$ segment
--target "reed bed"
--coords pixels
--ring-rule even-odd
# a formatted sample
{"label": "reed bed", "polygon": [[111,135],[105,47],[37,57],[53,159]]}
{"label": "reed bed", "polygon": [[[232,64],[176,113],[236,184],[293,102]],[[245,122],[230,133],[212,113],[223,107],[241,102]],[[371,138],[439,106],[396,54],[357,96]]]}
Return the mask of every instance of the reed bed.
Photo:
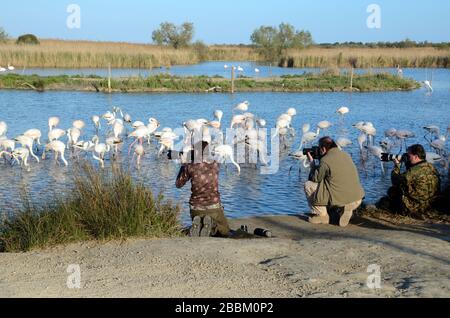
{"label": "reed bed", "polygon": [[450,67],[450,49],[440,49],[428,47],[430,48],[408,48],[404,49],[394,48],[333,48],[329,49],[323,48],[316,48],[306,49],[302,51],[289,51],[286,56],[280,59],[280,66],[289,67],[300,67],[325,68],[336,67],[341,68],[350,67],[349,59],[356,59],[356,68],[380,68],[395,67],[399,66],[403,68],[445,68]]}
{"label": "reed bed", "polygon": [[[0,45],[0,65],[4,66],[9,63],[19,68],[108,68],[109,63],[114,68],[134,68],[146,69],[162,67],[169,67],[173,65],[192,65],[206,60],[217,61],[246,61],[265,62],[261,55],[251,46],[239,46],[213,45],[200,50],[195,46],[176,50],[172,48],[152,45],[112,42],[72,41],[54,40],[41,40],[41,45],[17,45],[12,41]],[[356,58],[358,68],[372,68],[395,67],[399,65],[403,67],[449,67],[450,49],[440,49],[431,47],[398,49],[394,48],[325,48],[314,47],[303,50],[289,50],[284,56],[280,56],[274,63],[284,67],[318,68],[349,67],[348,59]]]}
{"label": "reed bed", "polygon": [[76,168],[75,173],[73,190],[66,195],[56,194],[54,200],[43,205],[37,206],[31,203],[29,199],[23,198],[24,206],[13,219],[7,220],[0,226],[0,252],[17,252],[88,240],[102,240],[125,239],[134,237],[145,238],[151,238],[172,237],[180,235],[180,225],[178,219],[180,208],[165,200],[162,195],[154,196],[151,190],[140,184],[134,183],[130,175],[118,168],[114,168],[111,172],[99,172],[91,165],[87,163]]}

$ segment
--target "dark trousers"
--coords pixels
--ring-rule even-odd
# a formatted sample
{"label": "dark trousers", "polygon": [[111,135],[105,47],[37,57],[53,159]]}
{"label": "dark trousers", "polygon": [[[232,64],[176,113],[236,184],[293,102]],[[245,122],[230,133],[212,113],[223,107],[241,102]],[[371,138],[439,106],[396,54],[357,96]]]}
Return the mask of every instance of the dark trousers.
{"label": "dark trousers", "polygon": [[228,222],[224,214],[224,208],[220,208],[218,209],[201,210],[195,211],[197,210],[191,210],[191,218],[193,219],[197,216],[201,217],[210,216],[213,220],[216,226],[216,228],[217,234],[214,236],[223,237],[228,237],[230,230],[230,226],[229,228]]}

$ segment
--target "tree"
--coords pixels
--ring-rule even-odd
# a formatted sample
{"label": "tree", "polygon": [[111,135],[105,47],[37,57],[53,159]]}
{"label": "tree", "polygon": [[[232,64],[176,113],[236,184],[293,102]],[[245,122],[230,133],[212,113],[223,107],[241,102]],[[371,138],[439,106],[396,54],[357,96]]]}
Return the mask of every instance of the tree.
{"label": "tree", "polygon": [[280,46],[278,42],[279,40],[278,36],[278,32],[276,28],[269,26],[261,26],[259,29],[255,30],[251,36],[251,42],[255,45],[260,49],[260,53],[265,56],[266,59],[270,60],[274,60],[280,52],[279,53]]}
{"label": "tree", "polygon": [[159,45],[166,45],[174,47],[176,49],[183,47],[189,46],[192,41],[194,34],[194,25],[188,22],[184,23],[180,26],[176,26],[174,23],[165,22],[160,24],[160,28],[152,32],[152,38],[155,43]]}
{"label": "tree", "polygon": [[6,32],[1,26],[0,29],[0,43],[5,43],[9,39],[9,35]]}
{"label": "tree", "polygon": [[254,31],[251,37],[252,43],[259,49],[261,54],[267,59],[273,61],[280,57],[285,51],[291,48],[304,48],[313,44],[313,40],[310,32],[302,30],[301,31],[295,30],[295,27],[289,24],[283,23],[277,27],[267,26],[262,26]]}

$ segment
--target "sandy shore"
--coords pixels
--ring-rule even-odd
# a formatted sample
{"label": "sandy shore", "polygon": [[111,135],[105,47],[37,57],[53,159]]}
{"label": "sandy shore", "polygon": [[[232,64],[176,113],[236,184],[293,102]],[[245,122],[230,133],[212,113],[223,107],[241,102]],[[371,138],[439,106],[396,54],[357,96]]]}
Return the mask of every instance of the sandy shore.
{"label": "sandy shore", "polygon": [[[412,224],[400,226],[391,222],[367,218],[357,218],[352,225],[345,229],[330,225],[322,226],[312,226],[299,217],[285,216],[230,221],[235,228],[245,223],[252,229],[259,227],[271,229],[276,237],[271,239],[234,240],[189,238],[154,240],[133,240],[125,242],[111,242],[103,244],[92,242],[21,254],[0,254],[0,297],[337,297],[450,297],[450,224]],[[72,264],[79,264],[81,271],[81,289],[68,289],[67,284],[67,267]],[[367,288],[368,266],[374,264],[381,267],[381,289]]]}

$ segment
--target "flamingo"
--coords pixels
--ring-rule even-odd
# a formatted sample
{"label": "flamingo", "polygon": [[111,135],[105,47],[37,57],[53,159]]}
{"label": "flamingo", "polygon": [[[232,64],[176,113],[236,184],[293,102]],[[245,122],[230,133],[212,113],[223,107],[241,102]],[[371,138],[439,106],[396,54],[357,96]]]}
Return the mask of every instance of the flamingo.
{"label": "flamingo", "polygon": [[234,154],[232,146],[228,145],[222,145],[215,147],[212,152],[212,155],[217,158],[217,161],[222,162],[226,162],[224,161],[228,160],[236,167],[238,171],[238,176],[241,172],[241,169],[239,165],[235,162],[234,158]]}
{"label": "flamingo", "polygon": [[12,150],[11,157],[21,166],[25,166],[29,172],[30,170],[30,166],[29,168],[28,160],[30,153],[28,149],[20,147],[21,148],[16,148],[13,152]]}
{"label": "flamingo", "polygon": [[106,144],[102,143],[99,142],[99,138],[96,136],[94,136],[93,140],[94,144],[93,159],[94,159],[100,162],[101,167],[103,170],[104,166],[105,154],[111,151],[111,146]]}
{"label": "flamingo", "polygon": [[297,110],[294,108],[289,108],[286,113],[288,115],[291,117],[295,117],[297,114]]}
{"label": "flamingo", "polygon": [[13,139],[24,147],[28,149],[32,157],[39,163],[39,159],[33,152],[33,146],[34,142],[33,138],[23,135],[21,135]]}
{"label": "flamingo", "polygon": [[401,146],[400,153],[403,149],[403,143],[404,145],[406,150],[407,146],[406,143],[406,139],[413,138],[415,137],[415,134],[412,132],[408,130],[399,130],[398,132],[397,130],[396,136],[398,140],[403,141],[402,143],[401,141]]}
{"label": "flamingo", "polygon": [[174,140],[175,140],[179,137],[172,131],[165,131],[161,136],[160,141],[159,141],[161,146],[159,152],[158,151],[158,156],[160,156],[165,150],[170,151],[174,149]]}
{"label": "flamingo", "polygon": [[319,134],[321,129],[326,131],[331,127],[332,127],[333,124],[331,122],[327,121],[323,121],[319,122],[317,126],[318,128]]}
{"label": "flamingo", "polygon": [[[300,150],[296,152],[289,155],[289,156],[298,161],[302,164],[301,165],[299,169],[300,172],[301,170],[302,165],[305,169],[309,169],[310,168],[310,164],[307,155],[304,155],[302,150]],[[293,167],[292,165],[288,173],[290,173]]]}
{"label": "flamingo", "polygon": [[138,169],[140,168],[141,158],[145,155],[145,151],[143,146],[141,145],[136,145],[135,150],[134,148],[134,152],[133,159],[135,155],[137,158],[137,163]]}
{"label": "flamingo", "polygon": [[342,106],[344,107],[341,107],[336,111],[342,118],[350,112],[350,109],[348,107]]}
{"label": "flamingo", "polygon": [[91,119],[94,125],[96,132],[97,134],[98,132],[101,128],[101,126],[100,117],[96,115],[95,115],[91,117]]}
{"label": "flamingo", "polygon": [[24,134],[24,135],[33,139],[39,145],[41,145],[40,139],[42,136],[42,134],[40,130],[36,129],[28,129]]}
{"label": "flamingo", "polygon": [[147,126],[143,125],[138,127],[127,137],[131,138],[132,137],[137,139],[130,145],[128,155],[130,155],[132,147],[139,141],[142,146],[143,142],[143,138],[145,138],[149,135],[149,131]]}
{"label": "flamingo", "polygon": [[433,91],[433,88],[430,81],[427,80],[423,82],[425,86],[429,92],[430,93],[434,92]]}
{"label": "flamingo", "polygon": [[57,129],[52,129],[48,134],[48,138],[49,142],[60,139],[61,138],[66,135],[66,132],[64,130],[56,128]]}
{"label": "flamingo", "polygon": [[[11,154],[15,149],[15,141],[13,140],[5,139],[1,139],[0,142],[0,157],[3,157],[4,159],[4,154]],[[6,157],[5,160],[6,162]]]}
{"label": "flamingo", "polygon": [[234,109],[235,110],[243,112],[247,112],[249,108],[250,104],[248,101],[244,101],[244,102],[238,104]]}
{"label": "flamingo", "polygon": [[48,120],[49,131],[51,131],[59,125],[60,121],[59,117],[50,117]]}
{"label": "flamingo", "polygon": [[81,131],[83,130],[86,125],[84,121],[80,120],[75,120],[77,121],[74,121],[72,126],[77,129]]}
{"label": "flamingo", "polygon": [[308,143],[311,143],[317,139],[319,135],[319,130],[316,131],[318,132],[311,132],[310,130],[311,126],[308,124],[304,124],[302,128],[303,135],[302,136],[301,140],[300,147],[298,150],[298,152],[302,150]]}
{"label": "flamingo", "polygon": [[338,138],[336,142],[339,148],[341,149],[346,148],[351,145],[353,144],[352,141],[346,138],[340,137],[342,138]]}
{"label": "flamingo", "polygon": [[223,117],[223,111],[219,110],[217,110],[214,112],[214,116],[217,120],[216,121],[212,121],[207,124],[215,129],[220,130],[221,128],[221,124]]}
{"label": "flamingo", "polygon": [[2,121],[1,123],[0,121],[0,137],[1,137],[5,136],[8,130],[8,124],[7,126],[6,122]]}
{"label": "flamingo", "polygon": [[383,174],[384,176],[385,172],[385,169],[382,161],[381,160],[382,155],[383,151],[381,148],[382,147],[370,145],[366,147],[371,155],[372,154],[375,157],[380,161]]}
{"label": "flamingo", "polygon": [[64,156],[66,145],[62,142],[58,140],[54,140],[47,144],[43,153],[42,159],[45,160],[45,156],[46,152],[51,151],[53,151],[55,155],[55,162],[58,162],[58,155],[60,155],[63,162],[66,167],[68,166],[68,163]]}
{"label": "flamingo", "polygon": [[160,126],[160,122],[156,119],[154,118],[150,118],[149,120],[149,124],[147,125],[148,131],[148,144],[150,144],[151,138],[152,134],[153,136],[157,130]]}
{"label": "flamingo", "polygon": [[67,130],[68,141],[67,145],[67,149],[69,149],[69,147],[74,146],[74,144],[78,143],[78,141],[81,135],[81,130],[75,127],[74,127]]}
{"label": "flamingo", "polygon": [[141,121],[134,121],[136,122],[132,123],[132,127],[133,129],[137,129],[138,127],[145,126],[145,124]]}

